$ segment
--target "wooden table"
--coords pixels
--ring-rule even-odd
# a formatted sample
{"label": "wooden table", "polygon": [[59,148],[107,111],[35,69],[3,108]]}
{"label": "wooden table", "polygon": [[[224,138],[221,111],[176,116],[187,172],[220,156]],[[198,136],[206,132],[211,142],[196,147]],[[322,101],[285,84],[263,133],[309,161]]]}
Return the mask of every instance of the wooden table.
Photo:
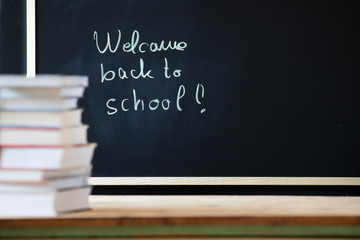
{"label": "wooden table", "polygon": [[306,237],[360,237],[360,197],[321,197],[299,196],[90,196],[91,210],[65,214],[59,217],[43,219],[0,219],[0,237],[6,238],[13,237],[51,238],[55,237],[64,238],[84,238],[99,237],[103,238],[132,237],[144,238],[149,237],[159,237],[169,238],[179,237],[200,238],[275,237],[301,238]]}

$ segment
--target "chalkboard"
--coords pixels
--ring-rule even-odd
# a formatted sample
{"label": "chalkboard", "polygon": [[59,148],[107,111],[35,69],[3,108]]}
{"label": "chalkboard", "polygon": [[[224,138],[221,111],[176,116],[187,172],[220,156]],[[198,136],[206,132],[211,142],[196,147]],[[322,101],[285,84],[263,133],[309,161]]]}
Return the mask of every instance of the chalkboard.
{"label": "chalkboard", "polygon": [[89,76],[90,84],[79,104],[84,109],[83,122],[90,125],[88,136],[89,141],[98,143],[93,162],[95,177],[237,177],[360,177],[360,149],[359,26],[359,12],[354,1],[334,1],[186,0],[67,0],[57,1],[37,0],[37,73],[85,74]]}
{"label": "chalkboard", "polygon": [[26,8],[26,4],[25,0],[19,0],[15,1],[7,0],[2,0],[0,3],[0,74],[22,74],[26,73]]}

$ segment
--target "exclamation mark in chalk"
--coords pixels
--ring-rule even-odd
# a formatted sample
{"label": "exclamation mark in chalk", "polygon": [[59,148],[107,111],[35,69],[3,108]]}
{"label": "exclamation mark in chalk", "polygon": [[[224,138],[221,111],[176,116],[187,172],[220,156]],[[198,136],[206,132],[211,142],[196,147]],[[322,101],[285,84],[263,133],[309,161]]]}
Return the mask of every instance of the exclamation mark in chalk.
{"label": "exclamation mark in chalk", "polygon": [[[200,100],[204,98],[205,90],[204,86],[202,84],[198,83],[196,89],[195,99],[198,104],[200,105],[202,104]],[[202,108],[200,112],[201,114],[205,112],[206,110],[206,108]]]}

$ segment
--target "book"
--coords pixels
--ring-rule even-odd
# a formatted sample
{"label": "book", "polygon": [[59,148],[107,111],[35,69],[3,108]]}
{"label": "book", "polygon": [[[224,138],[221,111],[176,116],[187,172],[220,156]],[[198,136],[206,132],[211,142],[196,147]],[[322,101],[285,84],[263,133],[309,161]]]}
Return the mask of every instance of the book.
{"label": "book", "polygon": [[39,182],[16,182],[0,181],[0,192],[40,192],[56,190],[60,190],[78,187],[88,186],[88,176],[82,175],[84,176],[79,176],[60,178],[44,180]]}
{"label": "book", "polygon": [[76,109],[74,110],[70,110],[59,112],[0,112],[0,127],[18,127],[23,128],[21,127],[50,128],[57,128],[81,125],[81,119],[82,109]]}
{"label": "book", "polygon": [[91,165],[87,165],[89,166],[84,166],[71,168],[59,169],[55,170],[33,169],[0,169],[0,182],[39,182],[51,179],[70,177],[79,176],[90,176],[91,172]]}
{"label": "book", "polygon": [[57,146],[68,145],[83,144],[87,143],[87,125],[81,125],[77,126],[74,126],[62,128],[0,128],[0,145],[3,146]]}
{"label": "book", "polygon": [[0,211],[0,217],[37,217],[56,216],[61,213],[89,208],[88,198],[91,190],[88,180],[91,173],[91,162],[96,144],[87,143],[87,126],[81,123],[82,109],[77,108],[77,100],[83,96],[85,88],[88,84],[88,78],[84,76],[40,75],[33,77],[27,77],[19,75],[1,75],[0,80]]}
{"label": "book", "polygon": [[40,192],[56,190],[60,190],[78,187],[88,186],[88,176],[82,175],[84,176],[78,176],[61,178],[51,179],[46,180],[38,182],[18,182],[0,181],[0,192]]}
{"label": "book", "polygon": [[0,149],[0,168],[9,169],[32,169],[55,170],[77,167],[88,165],[91,163],[92,157],[96,146],[95,142],[90,144],[80,145],[76,146],[56,147],[4,147]]}
{"label": "book", "polygon": [[39,192],[20,192],[16,193],[12,192],[0,192],[0,215],[2,218],[7,217],[11,218],[16,217],[53,217],[66,212],[89,209],[89,204],[88,197],[91,191],[91,187],[83,187],[79,188],[67,189],[58,191],[58,190]]}
{"label": "book", "polygon": [[42,87],[34,88],[36,87],[29,88],[31,87],[4,87],[0,88],[0,99],[14,99],[21,98],[19,99],[30,98],[79,98],[83,96],[84,92],[84,86],[76,86],[74,87],[54,87],[52,88],[48,87],[46,88]]}
{"label": "book", "polygon": [[33,98],[29,99],[0,99],[0,110],[3,111],[51,111],[49,112],[57,111],[61,111],[73,109],[77,108],[78,98],[74,98],[52,99],[48,99]]}
{"label": "book", "polygon": [[81,86],[88,87],[88,76],[77,76],[55,75],[41,74],[34,77],[27,77],[24,75],[15,75],[8,74],[10,75],[0,75],[0,87],[30,87],[28,88],[37,87],[52,87]]}

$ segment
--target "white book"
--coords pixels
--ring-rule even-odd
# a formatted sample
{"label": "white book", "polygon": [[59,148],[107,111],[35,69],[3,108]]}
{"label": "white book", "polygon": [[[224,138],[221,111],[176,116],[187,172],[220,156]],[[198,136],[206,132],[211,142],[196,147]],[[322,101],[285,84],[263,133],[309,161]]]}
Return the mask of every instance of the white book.
{"label": "white book", "polygon": [[57,75],[53,75],[41,74],[34,77],[27,77],[24,75],[12,75],[0,75],[0,87],[53,87],[76,86],[84,86],[84,87],[88,86],[88,76],[75,76]]}
{"label": "white book", "polygon": [[59,146],[68,145],[83,144],[87,143],[87,125],[80,125],[75,127],[55,128],[0,128],[0,145],[5,146]]}
{"label": "white book", "polygon": [[7,182],[39,182],[51,179],[70,177],[79,176],[90,176],[92,167],[89,165],[85,166],[72,168],[54,170],[32,169],[0,169],[0,181]]}
{"label": "white book", "polygon": [[61,111],[73,109],[77,108],[78,98],[74,98],[52,99],[42,99],[33,98],[29,99],[0,99],[0,110],[3,111]]}
{"label": "white book", "polygon": [[76,146],[58,147],[2,147],[0,150],[0,167],[7,169],[34,169],[53,170],[70,168],[75,167],[79,167],[91,164],[91,162],[96,144],[92,143],[93,144],[80,145]]}
{"label": "white book", "polygon": [[8,193],[0,193],[0,218],[12,218],[17,217],[21,218],[26,217],[53,217],[65,212],[89,209],[89,196],[91,191],[91,187],[85,187],[81,188],[70,189],[59,191],[38,192],[36,193],[30,192]]}
{"label": "white book", "polygon": [[20,127],[51,128],[57,128],[73,126],[81,125],[82,109],[77,109],[75,110],[71,110],[59,112],[10,112],[12,111],[4,112],[0,112],[0,127]]}
{"label": "white book", "polygon": [[35,98],[51,98],[49,99],[58,98],[79,98],[83,96],[84,92],[84,86],[76,86],[74,87],[65,87],[49,88],[40,87],[36,88],[20,87],[6,87],[0,88],[0,99],[12,99]]}
{"label": "white book", "polygon": [[68,177],[64,178],[50,179],[39,182],[7,182],[9,181],[0,182],[0,193],[3,192],[43,192],[48,191],[68,189],[78,187],[89,186],[88,179],[88,175],[85,176],[80,176]]}

